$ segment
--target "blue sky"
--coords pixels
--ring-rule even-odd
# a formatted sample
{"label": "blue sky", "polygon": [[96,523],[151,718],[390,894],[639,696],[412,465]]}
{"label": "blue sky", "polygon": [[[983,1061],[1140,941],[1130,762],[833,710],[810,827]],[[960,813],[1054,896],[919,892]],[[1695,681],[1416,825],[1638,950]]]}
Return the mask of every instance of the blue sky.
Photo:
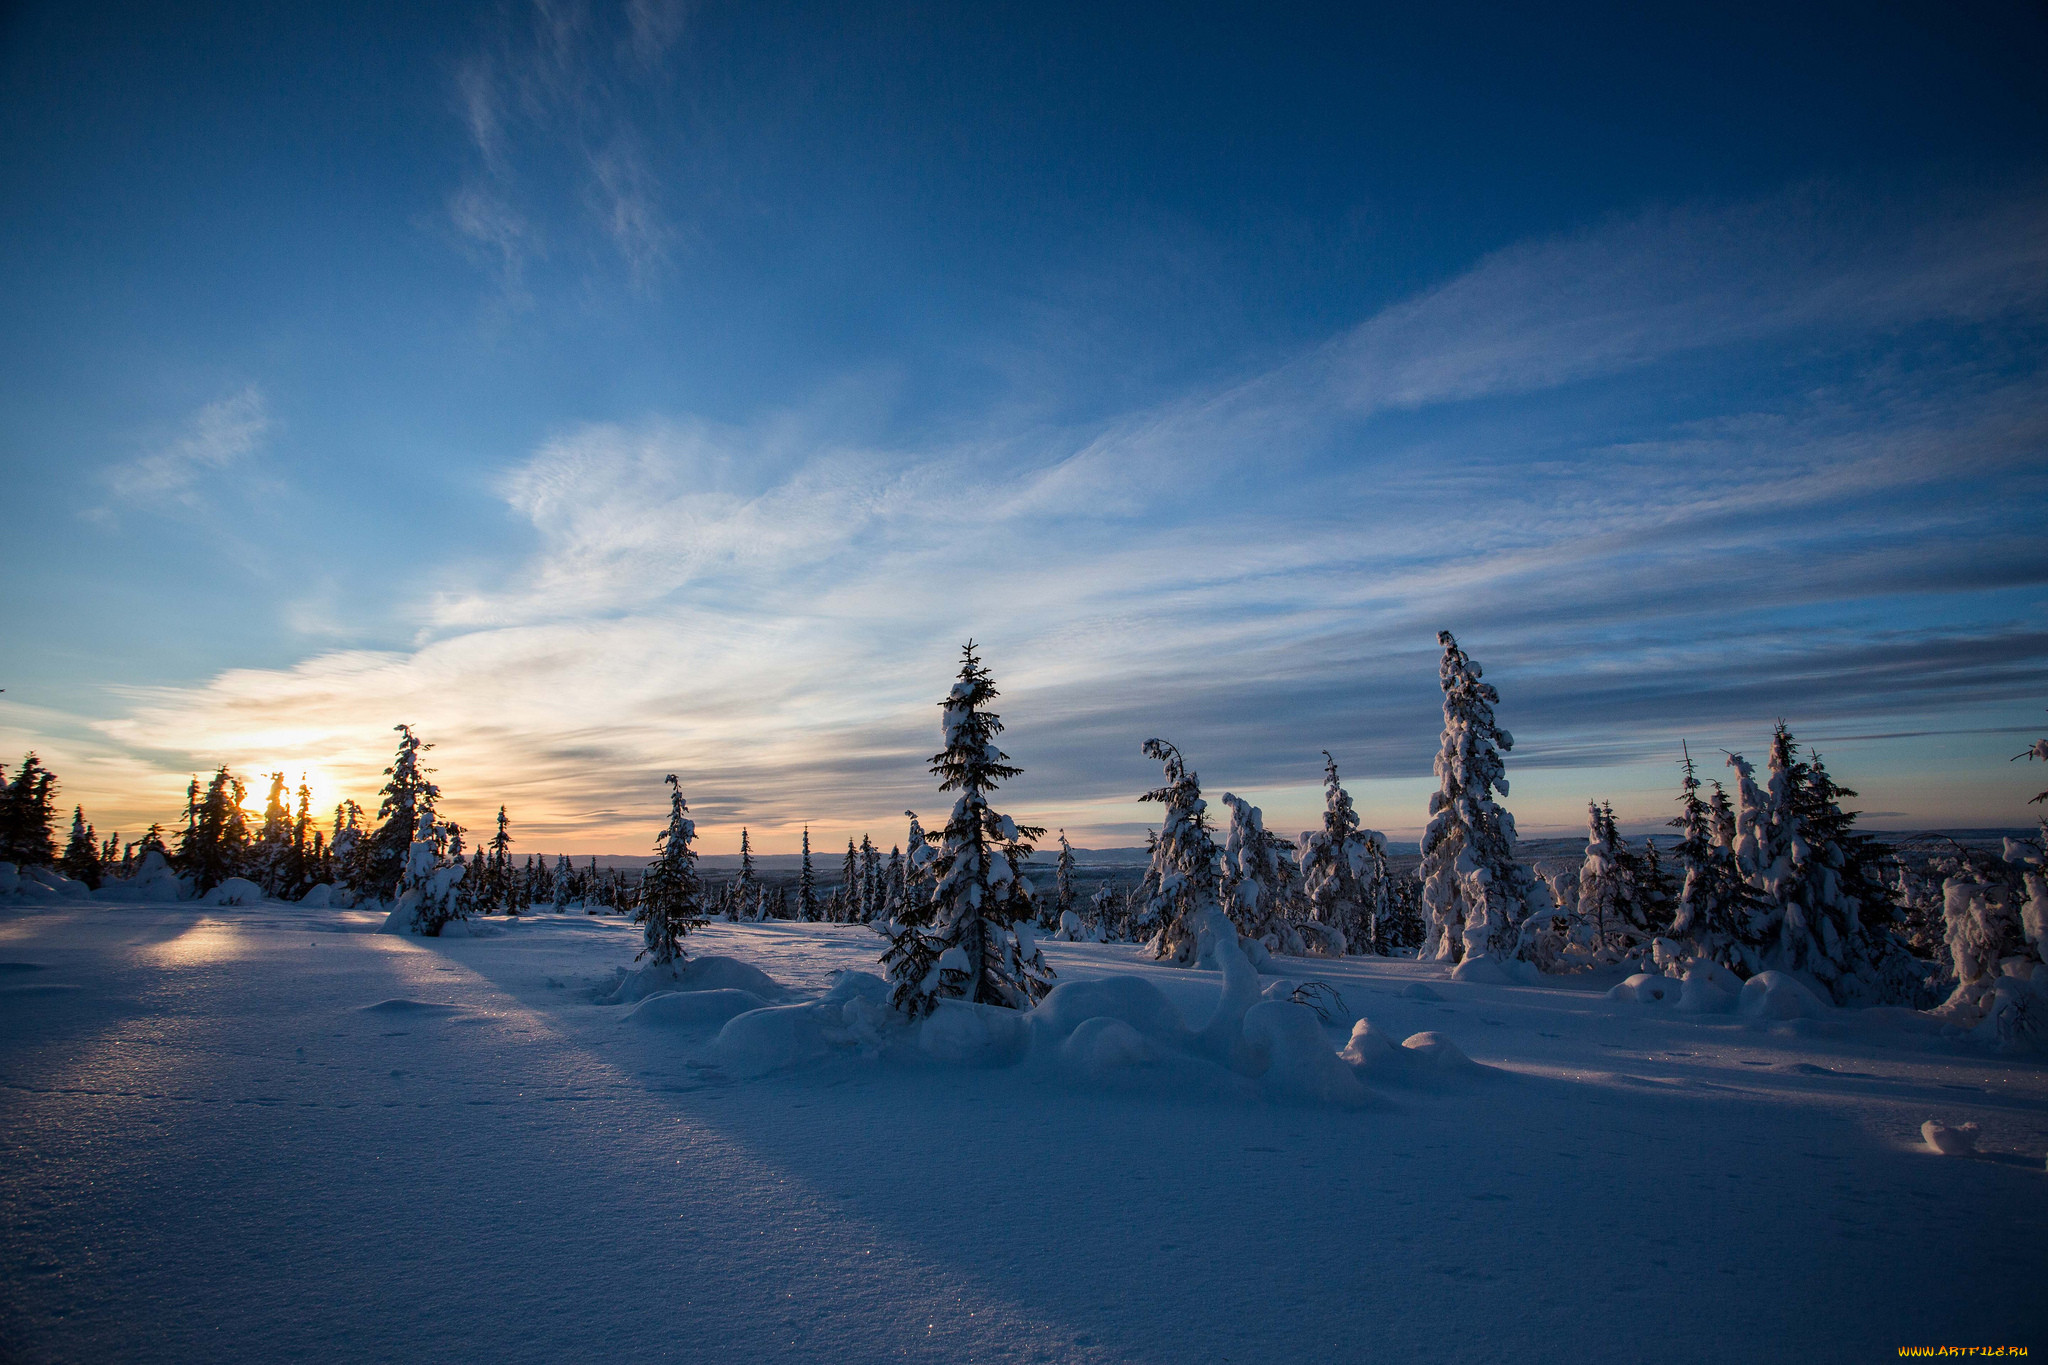
{"label": "blue sky", "polygon": [[2048,720],[2048,388],[2048,32],[2037,6],[1584,8],[1541,16],[1506,7],[771,7],[630,5],[16,7],[0,21],[0,456],[8,516],[0,745],[41,749],[102,830],[170,818],[194,768],[311,770],[322,798],[369,797],[396,720],[427,733],[458,819],[505,804],[546,848],[641,851],[678,770],[715,852],[743,820],[779,852],[807,821],[825,844],[941,803],[923,767],[960,640],[978,638],[1003,690],[1017,810],[1099,845],[1142,837],[1145,737],[1172,738],[1212,786],[1253,795],[1282,829],[1312,821],[1327,746],[1372,823],[1410,837],[1423,820],[1437,727],[1434,631],[1451,628],[1500,687],[1524,832],[1576,829],[1592,796],[1641,826],[1667,813],[1679,742],[1760,752],[1776,718],[1818,744],[1879,826],[2023,824],[2044,775],[2007,762]]}

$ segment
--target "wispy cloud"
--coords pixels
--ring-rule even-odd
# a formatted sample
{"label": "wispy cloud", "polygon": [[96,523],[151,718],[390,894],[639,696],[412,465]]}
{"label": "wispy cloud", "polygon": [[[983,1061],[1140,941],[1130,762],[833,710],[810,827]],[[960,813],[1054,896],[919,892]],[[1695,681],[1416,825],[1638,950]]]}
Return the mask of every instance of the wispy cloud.
{"label": "wispy cloud", "polygon": [[[934,744],[933,703],[965,636],[986,641],[1025,774],[1014,799],[1048,822],[1115,835],[1141,814],[1127,800],[1147,777],[1135,746],[1151,732],[1181,739],[1211,782],[1311,796],[1322,746],[1405,801],[1434,744],[1434,630],[1453,627],[1501,680],[1524,771],[1636,762],[1684,734],[1749,743],[1779,714],[1803,725],[1914,716],[1982,728],[2007,698],[2048,681],[2048,642],[2027,622],[2048,572],[2029,510],[2048,502],[2048,399],[2038,369],[1995,341],[2000,327],[2038,327],[2044,306],[2040,198],[1859,237],[1794,195],[1762,206],[1651,216],[1504,253],[1286,364],[1080,432],[992,426],[941,447],[856,439],[826,415],[793,413],[732,427],[687,418],[581,426],[547,441],[504,475],[501,493],[539,538],[530,557],[445,571],[420,608],[429,639],[412,653],[319,655],[290,670],[234,670],[199,688],[149,691],[103,733],[140,751],[174,747],[267,763],[310,754],[373,781],[392,720],[415,721],[437,740],[449,788],[482,806],[509,799],[545,837],[578,846],[634,846],[664,770],[688,771],[708,830],[743,819],[775,841],[806,820],[834,837],[934,796],[920,762]],[[591,37],[568,11],[548,53],[585,52]],[[1371,812],[1393,830],[1421,819],[1404,807]],[[551,56],[534,80],[574,87]]]}
{"label": "wispy cloud", "polygon": [[113,493],[130,500],[173,499],[189,504],[196,500],[198,483],[207,474],[230,467],[257,451],[274,427],[261,391],[251,384],[232,395],[203,406],[187,420],[182,434],[153,451],[110,468],[104,478]]}
{"label": "wispy cloud", "polygon": [[455,74],[455,101],[475,154],[474,166],[448,200],[449,222],[494,270],[508,299],[526,302],[530,263],[549,255],[549,207],[562,201],[583,206],[582,223],[560,224],[564,245],[593,228],[623,265],[634,288],[651,289],[667,274],[680,235],[670,204],[671,193],[648,150],[653,134],[637,111],[661,86],[666,59],[684,34],[685,7],[669,0],[635,0],[617,12],[574,0],[537,0],[510,12],[491,43],[465,60]]}

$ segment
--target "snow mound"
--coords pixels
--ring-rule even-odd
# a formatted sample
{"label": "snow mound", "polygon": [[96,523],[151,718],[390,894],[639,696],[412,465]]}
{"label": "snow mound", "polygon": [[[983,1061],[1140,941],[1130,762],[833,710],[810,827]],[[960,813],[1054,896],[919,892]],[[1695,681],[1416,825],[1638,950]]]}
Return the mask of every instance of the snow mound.
{"label": "snow mound", "polygon": [[1162,1051],[1136,1029],[1121,1019],[1108,1016],[1098,1016],[1084,1020],[1059,1044],[1058,1058],[1068,1067],[1091,1079],[1106,1080],[1117,1074],[1160,1060]]}
{"label": "snow mound", "polygon": [[712,1044],[712,1055],[729,1070],[744,1076],[758,1076],[795,1067],[848,1051],[873,1056],[910,1033],[908,1022],[888,1005],[889,983],[870,973],[845,970],[825,996],[813,1002],[756,1009],[735,1016],[722,1027]]}
{"label": "snow mound", "polygon": [[1723,967],[1709,963],[1696,963],[1686,970],[1682,979],[1678,1007],[1681,1012],[1700,1014],[1724,1014],[1735,1010],[1743,984],[1740,979]]}
{"label": "snow mound", "polygon": [[1612,1001],[1665,1006],[1677,1005],[1681,1000],[1682,983],[1660,975],[1636,973],[1606,992],[1606,998]]}
{"label": "snow mound", "polygon": [[450,1004],[419,1001],[403,998],[395,998],[360,1007],[360,1012],[383,1015],[416,1016],[431,1016],[463,1013],[462,1007]]}
{"label": "snow mound", "polygon": [[1920,1130],[1925,1144],[1934,1151],[1947,1156],[1975,1155],[1979,1126],[1973,1122],[1951,1127],[1931,1118],[1923,1123]]}
{"label": "snow mound", "polygon": [[1423,1066],[1438,1073],[1468,1072],[1476,1073],[1487,1069],[1474,1061],[1451,1040],[1436,1032],[1418,1032],[1403,1041],[1402,1048]]}
{"label": "snow mound", "polygon": [[1427,984],[1418,982],[1407,986],[1399,993],[1403,998],[1426,1001],[1441,1001],[1443,996]]}
{"label": "snow mound", "polygon": [[1243,1023],[1245,1048],[1252,1053],[1265,1089],[1278,1097],[1360,1108],[1373,1098],[1325,1037],[1320,1019],[1310,1007],[1282,1000],[1264,1000],[1248,1009]]}
{"label": "snow mound", "polygon": [[305,908],[328,908],[333,902],[334,886],[330,883],[321,883],[308,890],[297,903]]}
{"label": "snow mound", "polygon": [[96,894],[99,900],[133,903],[171,903],[187,898],[191,893],[191,883],[172,871],[162,853],[152,851],[144,855],[132,876],[125,880],[110,880]]}
{"label": "snow mound", "polygon": [[661,964],[650,961],[633,970],[622,969],[612,989],[600,992],[596,1003],[604,1005],[633,1004],[659,993],[683,991],[738,990],[750,992],[767,1000],[786,999],[788,991],[759,968],[730,957],[708,956]]}
{"label": "snow mound", "polygon": [[1497,959],[1490,955],[1484,954],[1465,958],[1450,974],[1453,981],[1502,985],[1514,984],[1513,979]]}
{"label": "snow mound", "polygon": [[235,906],[260,904],[265,898],[265,892],[261,886],[245,878],[230,877],[210,889],[200,900],[201,904],[211,906]]}
{"label": "snow mound", "polygon": [[65,899],[81,899],[90,897],[90,890],[84,883],[74,880],[51,868],[33,866],[16,869],[16,888],[19,894],[45,897],[53,895]]}
{"label": "snow mound", "polygon": [[937,1061],[981,1067],[1008,1066],[1021,1060],[1030,1042],[1029,1017],[1015,1010],[957,1000],[941,1000],[918,1031],[920,1049]]}
{"label": "snow mound", "polygon": [[1034,1028],[1055,1042],[1074,1034],[1084,1023],[1101,1017],[1120,1021],[1139,1035],[1176,1047],[1184,1046],[1190,1033],[1177,1008],[1156,985],[1147,979],[1131,976],[1115,976],[1091,980],[1066,981],[1055,987],[1030,1013]]}
{"label": "snow mound", "polygon": [[729,987],[692,991],[671,991],[647,996],[625,1014],[620,1022],[652,1027],[688,1027],[722,1026],[730,1019],[746,1012],[766,1007],[770,1002],[754,992]]}
{"label": "snow mound", "polygon": [[1360,1019],[1353,1027],[1349,1041],[1337,1058],[1356,1075],[1378,1081],[1427,1087],[1458,1078],[1474,1079],[1494,1073],[1494,1069],[1474,1061],[1454,1043],[1436,1032],[1418,1032],[1397,1045],[1387,1033],[1374,1027],[1368,1019]]}
{"label": "snow mound", "polygon": [[1813,991],[1788,973],[1773,970],[1759,973],[1744,984],[1738,1000],[1738,1012],[1745,1018],[1768,1020],[1818,1019],[1826,1017],[1831,1011]]}

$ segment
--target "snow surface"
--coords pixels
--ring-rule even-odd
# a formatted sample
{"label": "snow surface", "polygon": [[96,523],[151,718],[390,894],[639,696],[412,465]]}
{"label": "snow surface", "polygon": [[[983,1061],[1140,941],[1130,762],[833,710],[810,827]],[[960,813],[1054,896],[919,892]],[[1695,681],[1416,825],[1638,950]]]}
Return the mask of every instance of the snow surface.
{"label": "snow surface", "polygon": [[2048,1343],[2040,1229],[2048,1218],[2048,1063],[1957,1040],[1909,1010],[1838,1011],[1790,984],[1664,986],[1611,974],[1537,984],[1453,980],[1439,963],[1281,958],[1255,983],[1150,963],[1130,945],[1045,944],[1060,984],[1033,1015],[951,1004],[913,1033],[880,1004],[876,933],[861,925],[715,924],[689,935],[693,964],[663,983],[635,967],[639,927],[611,917],[537,915],[485,922],[485,937],[380,936],[381,908],[86,901],[55,892],[0,909],[0,1354],[28,1359],[221,1360],[1143,1361],[1588,1360],[1661,1360],[1892,1358],[1902,1343]]}

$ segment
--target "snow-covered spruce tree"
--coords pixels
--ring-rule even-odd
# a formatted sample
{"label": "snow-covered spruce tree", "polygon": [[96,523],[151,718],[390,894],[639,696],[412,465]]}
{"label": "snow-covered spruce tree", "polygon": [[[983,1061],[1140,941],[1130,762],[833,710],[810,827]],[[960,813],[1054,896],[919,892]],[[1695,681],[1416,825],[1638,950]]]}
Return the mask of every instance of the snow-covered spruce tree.
{"label": "snow-covered spruce tree", "polygon": [[1391,951],[1389,912],[1391,895],[1384,838],[1378,831],[1363,828],[1347,790],[1343,787],[1335,758],[1325,749],[1325,811],[1322,829],[1303,832],[1300,846],[1303,887],[1315,921],[1343,939],[1343,952],[1386,954]]}
{"label": "snow-covered spruce tree", "polygon": [[863,833],[860,845],[860,868],[859,877],[864,917],[871,922],[884,918],[884,886],[882,880],[881,858],[868,833]]}
{"label": "snow-covered spruce tree", "polygon": [[246,860],[249,878],[261,885],[267,895],[276,898],[286,895],[291,874],[292,836],[291,812],[284,775],[280,770],[271,773],[262,820]]}
{"label": "snow-covered spruce tree", "polygon": [[459,888],[466,873],[466,864],[449,859],[449,828],[437,822],[432,809],[421,807],[396,891],[395,903],[384,932],[411,933],[426,937],[439,936],[448,922],[466,917]]}
{"label": "snow-covered spruce tree", "polygon": [[1810,974],[1841,1004],[1866,1004],[1896,990],[1897,963],[1888,960],[1904,950],[1883,928],[1891,916],[1890,898],[1877,871],[1877,847],[1853,831],[1854,814],[1841,810],[1840,798],[1854,794],[1834,784],[1823,766],[1803,760],[1789,730],[1781,723],[1773,734],[1768,783],[1758,805],[1757,864],[1749,879],[1766,904],[1760,929],[1762,966]]}
{"label": "snow-covered spruce tree", "polygon": [[1575,945],[1597,962],[1613,963],[1650,949],[1652,939],[1641,902],[1643,864],[1629,852],[1617,829],[1610,804],[1588,801],[1588,843],[1582,860],[1576,903]]}
{"label": "snow-covered spruce tree", "polygon": [[1057,834],[1060,850],[1055,865],[1055,883],[1053,900],[1042,926],[1056,931],[1063,925],[1065,916],[1076,911],[1075,892],[1073,881],[1075,862],[1071,846],[1062,827]]}
{"label": "snow-covered spruce tree", "polygon": [[802,831],[802,855],[797,898],[797,919],[806,922],[816,921],[819,916],[819,912],[808,827]]}
{"label": "snow-covered spruce tree", "polygon": [[642,925],[645,945],[636,958],[649,957],[657,965],[667,966],[684,958],[683,941],[688,932],[706,923],[701,914],[702,885],[696,869],[696,855],[691,846],[695,833],[676,774],[664,778],[671,789],[671,811],[667,825],[655,841],[656,858],[643,875],[640,901],[631,918]]}
{"label": "snow-covered spruce tree", "polygon": [[1546,890],[1514,856],[1515,828],[1512,816],[1494,800],[1494,791],[1509,793],[1501,754],[1512,750],[1512,735],[1496,723],[1492,707],[1500,698],[1448,631],[1440,632],[1444,727],[1435,769],[1441,788],[1430,798],[1430,818],[1421,841],[1423,900],[1427,921],[1422,957],[1451,962],[1480,957],[1516,957],[1521,924],[1533,912],[1553,913]]}
{"label": "snow-covered spruce tree", "polygon": [[55,813],[54,798],[58,784],[55,775],[45,768],[35,752],[26,753],[12,781],[6,781],[4,768],[0,768],[0,860],[22,867],[51,867],[57,860],[54,827]]}
{"label": "snow-covered spruce tree", "polygon": [[[1242,937],[1258,942],[1268,951],[1302,956],[1312,948],[1293,918],[1300,882],[1293,843],[1266,830],[1261,809],[1228,792],[1222,798],[1232,817],[1221,849],[1219,896]],[[1324,933],[1320,924],[1310,924],[1314,952],[1339,957],[1345,952],[1341,935]]]}
{"label": "snow-covered spruce tree", "polygon": [[247,788],[224,764],[210,780],[203,795],[197,793],[196,780],[188,790],[188,825],[178,850],[178,868],[194,878],[195,889],[202,894],[241,871],[250,841],[247,818],[240,805]]}
{"label": "snow-covered spruce tree", "polygon": [[840,891],[843,917],[849,922],[860,922],[867,918],[859,893],[859,856],[854,840],[849,837],[846,853],[842,861]]}
{"label": "snow-covered spruce tree", "polygon": [[932,836],[924,830],[915,812],[906,809],[905,813],[908,823],[905,847],[904,887],[901,899],[904,906],[916,903],[927,894],[932,877],[932,865],[937,853]]}
{"label": "snow-covered spruce tree", "polygon": [[750,913],[754,902],[758,899],[756,870],[748,828],[743,825],[740,853],[740,869],[734,892],[734,904],[740,911]]}
{"label": "snow-covered spruce tree", "polygon": [[1659,952],[1660,960],[1682,971],[1687,962],[1701,959],[1747,978],[1760,969],[1757,925],[1764,912],[1763,902],[1743,876],[1730,843],[1721,837],[1726,797],[1716,788],[1717,804],[1702,800],[1695,765],[1685,748],[1682,762],[1681,813],[1669,823],[1681,833],[1675,852],[1681,882],[1675,919]]}
{"label": "snow-covered spruce tree", "polygon": [[514,841],[509,832],[509,822],[505,806],[501,805],[497,816],[495,833],[489,842],[489,882],[482,892],[487,904],[502,905],[506,903],[513,870],[510,859],[510,848]]}
{"label": "snow-covered spruce tree", "polygon": [[960,674],[941,706],[945,748],[929,763],[943,790],[958,793],[946,825],[937,835],[930,893],[909,904],[882,960],[891,984],[891,1003],[914,1018],[929,1013],[945,998],[1016,1008],[1029,1008],[1050,989],[1052,975],[1039,952],[1031,926],[1035,914],[1031,886],[1019,873],[1042,829],[1021,826],[988,806],[988,795],[998,783],[1021,773],[995,745],[1003,725],[986,707],[998,694],[971,641],[963,647]]}
{"label": "snow-covered spruce tree", "polygon": [[1163,763],[1165,784],[1142,795],[1140,800],[1160,802],[1165,808],[1161,829],[1151,841],[1151,858],[1144,886],[1148,898],[1142,913],[1155,957],[1191,967],[1204,958],[1205,936],[1213,936],[1217,923],[1230,923],[1222,908],[1219,854],[1209,828],[1198,776],[1189,769],[1176,746],[1155,738],[1144,742],[1143,754]]}
{"label": "snow-covered spruce tree", "polygon": [[378,818],[382,823],[369,838],[362,873],[365,881],[355,889],[382,899],[396,894],[422,810],[432,812],[441,793],[421,763],[421,753],[432,746],[423,744],[406,723],[392,727],[401,737],[392,765],[384,770],[388,780],[382,790]]}
{"label": "snow-covered spruce tree", "polygon": [[99,846],[92,826],[85,821],[81,807],[75,805],[73,821],[67,845],[57,865],[62,874],[84,884],[91,889],[98,889],[101,883],[103,867]]}

